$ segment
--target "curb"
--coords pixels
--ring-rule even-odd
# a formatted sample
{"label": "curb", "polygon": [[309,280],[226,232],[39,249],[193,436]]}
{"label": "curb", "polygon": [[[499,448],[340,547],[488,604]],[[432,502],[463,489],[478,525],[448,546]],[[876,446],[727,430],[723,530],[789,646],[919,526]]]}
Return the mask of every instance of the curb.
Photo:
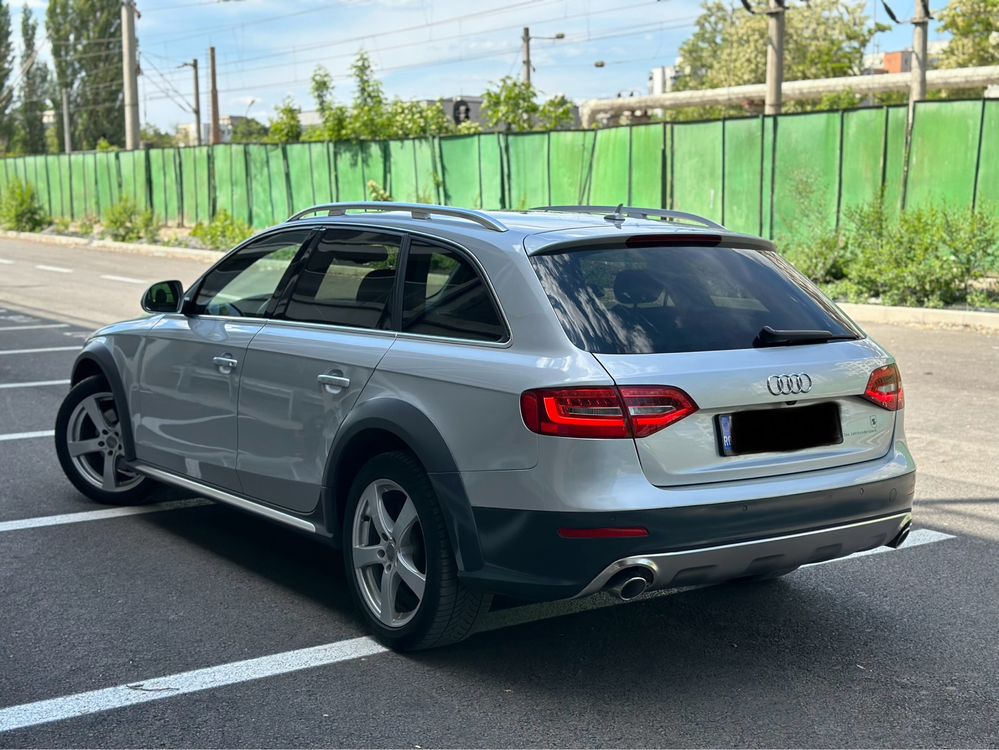
{"label": "curb", "polygon": [[991,333],[999,333],[999,312],[990,312],[876,305],[849,303],[837,303],[840,308],[858,324],[897,324],[949,328],[969,328]]}
{"label": "curb", "polygon": [[149,256],[191,259],[212,263],[220,258],[222,253],[217,251],[191,248],[177,247],[140,243],[128,243],[102,239],[2,230],[0,234],[0,238],[14,239],[54,245],[83,247],[106,251]]}

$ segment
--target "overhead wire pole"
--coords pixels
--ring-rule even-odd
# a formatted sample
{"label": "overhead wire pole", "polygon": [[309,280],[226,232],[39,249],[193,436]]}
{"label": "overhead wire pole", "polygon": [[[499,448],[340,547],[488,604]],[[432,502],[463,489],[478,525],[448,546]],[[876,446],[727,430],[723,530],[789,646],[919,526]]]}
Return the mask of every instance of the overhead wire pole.
{"label": "overhead wire pole", "polygon": [[210,79],[211,115],[211,144],[214,145],[221,143],[221,135],[219,123],[219,108],[218,97],[215,47],[209,47]]}
{"label": "overhead wire pole", "polygon": [[64,86],[61,90],[62,102],[62,114],[64,138],[64,152],[68,154],[72,152],[72,140],[70,126],[69,99],[69,91]]}
{"label": "overhead wire pole", "polygon": [[926,98],[927,85],[926,76],[928,63],[927,58],[927,40],[928,24],[931,17],[929,11],[928,0],[915,0],[915,13],[912,21],[913,27],[913,43],[911,69],[911,80],[908,110],[908,124],[911,129],[916,102]]}
{"label": "overhead wire pole", "polygon": [[524,27],[522,35],[523,53],[523,76],[526,83],[531,84],[531,64],[530,45],[531,39],[529,27]]}
{"label": "overhead wire pole", "polygon": [[201,106],[199,76],[199,64],[197,58],[188,63],[183,63],[181,67],[190,67],[193,69],[194,101],[192,110],[195,118],[195,144],[201,147],[203,140],[202,135]]}
{"label": "overhead wire pole", "polygon": [[766,96],[764,106],[764,115],[779,115],[782,107],[782,95],[784,52],[785,22],[785,7],[782,0],[768,0],[768,8],[766,12],[768,19],[768,40],[766,66]]}
{"label": "overhead wire pole", "polygon": [[132,150],[140,148],[139,102],[137,78],[138,74],[137,45],[135,34],[135,0],[122,0],[121,9],[122,43],[122,57],[124,92],[125,128],[126,149]]}

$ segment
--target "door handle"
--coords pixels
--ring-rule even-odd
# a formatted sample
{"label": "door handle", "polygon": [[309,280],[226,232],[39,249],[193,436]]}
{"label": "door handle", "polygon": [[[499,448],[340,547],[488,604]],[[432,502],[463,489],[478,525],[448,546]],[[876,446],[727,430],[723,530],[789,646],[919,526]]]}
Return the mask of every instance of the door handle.
{"label": "door handle", "polygon": [[238,364],[238,361],[229,354],[227,353],[222,355],[213,357],[213,361],[220,373],[226,375],[231,374],[234,369]]}
{"label": "door handle", "polygon": [[350,385],[350,379],[341,375],[327,374],[321,374],[317,376],[317,380],[323,387],[326,392],[332,394],[337,394]]}

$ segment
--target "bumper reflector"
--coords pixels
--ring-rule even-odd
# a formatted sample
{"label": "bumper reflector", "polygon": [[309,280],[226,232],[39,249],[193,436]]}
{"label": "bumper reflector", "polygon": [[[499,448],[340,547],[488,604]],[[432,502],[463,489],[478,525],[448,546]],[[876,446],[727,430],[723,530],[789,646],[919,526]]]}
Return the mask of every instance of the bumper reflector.
{"label": "bumper reflector", "polygon": [[600,528],[580,529],[562,528],[558,530],[558,535],[563,538],[570,539],[597,539],[620,538],[646,537],[650,534],[646,528],[634,527],[636,528]]}

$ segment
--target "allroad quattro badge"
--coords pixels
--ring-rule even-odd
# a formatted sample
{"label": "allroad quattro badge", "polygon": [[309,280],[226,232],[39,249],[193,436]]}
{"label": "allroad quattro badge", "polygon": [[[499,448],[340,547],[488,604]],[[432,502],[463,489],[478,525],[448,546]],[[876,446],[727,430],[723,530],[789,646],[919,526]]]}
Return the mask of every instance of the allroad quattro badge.
{"label": "allroad quattro badge", "polygon": [[796,374],[790,374],[772,375],[767,380],[767,386],[769,391],[776,396],[808,393],[812,386],[812,380],[806,373],[798,373]]}

